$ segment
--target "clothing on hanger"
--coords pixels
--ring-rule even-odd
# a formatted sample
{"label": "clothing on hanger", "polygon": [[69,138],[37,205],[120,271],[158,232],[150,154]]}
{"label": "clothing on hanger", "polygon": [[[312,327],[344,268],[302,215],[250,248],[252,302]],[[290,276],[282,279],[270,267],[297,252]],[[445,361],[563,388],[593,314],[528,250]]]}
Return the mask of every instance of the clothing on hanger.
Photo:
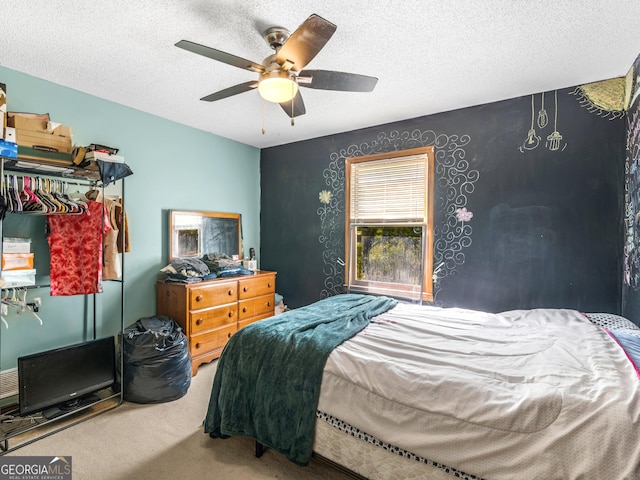
{"label": "clothing on hanger", "polygon": [[94,189],[86,192],[85,196],[89,199],[94,201],[103,203],[105,209],[105,213],[110,229],[104,235],[103,279],[108,280],[112,280],[121,278],[122,274],[121,262],[119,256],[123,251],[123,244],[125,249],[124,251],[128,251],[128,226],[124,217],[125,213],[119,196],[114,197],[106,196],[98,189]]}
{"label": "clothing on hanger", "polygon": [[98,293],[102,293],[103,240],[105,233],[110,230],[109,222],[104,218],[104,205],[95,201],[88,201],[88,211],[80,215],[53,215],[47,217],[49,228],[48,240],[50,253],[50,295],[57,296]]}

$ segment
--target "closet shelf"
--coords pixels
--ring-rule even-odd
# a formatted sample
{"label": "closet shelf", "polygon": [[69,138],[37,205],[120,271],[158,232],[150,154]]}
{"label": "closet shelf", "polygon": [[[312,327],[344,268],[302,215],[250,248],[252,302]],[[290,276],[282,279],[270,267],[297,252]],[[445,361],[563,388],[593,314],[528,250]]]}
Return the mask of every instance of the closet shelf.
{"label": "closet shelf", "polygon": [[96,182],[100,180],[100,173],[96,170],[90,170],[72,165],[56,165],[45,163],[41,163],[34,160],[25,160],[18,158],[14,158],[0,157],[4,163],[4,168],[8,170],[36,175],[65,178],[77,179],[81,179],[89,181]]}

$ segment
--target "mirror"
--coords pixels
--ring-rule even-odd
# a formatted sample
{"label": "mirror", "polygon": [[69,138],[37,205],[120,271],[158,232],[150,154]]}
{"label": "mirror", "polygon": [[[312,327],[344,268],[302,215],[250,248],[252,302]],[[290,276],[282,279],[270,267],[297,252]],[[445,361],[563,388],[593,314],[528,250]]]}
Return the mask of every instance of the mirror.
{"label": "mirror", "polygon": [[233,258],[242,259],[241,250],[241,214],[200,211],[184,211],[170,210],[170,249],[169,262],[175,258],[200,257],[209,253],[223,253]]}

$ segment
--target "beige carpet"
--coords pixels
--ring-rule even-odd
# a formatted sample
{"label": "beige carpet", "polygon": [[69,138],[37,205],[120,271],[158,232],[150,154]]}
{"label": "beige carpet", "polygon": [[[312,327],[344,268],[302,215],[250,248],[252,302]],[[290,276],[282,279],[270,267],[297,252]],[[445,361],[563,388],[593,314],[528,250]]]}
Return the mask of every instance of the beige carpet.
{"label": "beige carpet", "polygon": [[314,458],[307,467],[297,466],[275,451],[267,449],[260,459],[254,457],[254,441],[245,438],[213,439],[203,433],[202,422],[206,413],[216,362],[200,366],[186,395],[178,400],[166,403],[145,405],[126,402],[114,409],[13,451],[6,455],[71,456],[73,480],[121,480],[205,479],[222,478],[226,480],[293,479],[344,480],[351,477]]}

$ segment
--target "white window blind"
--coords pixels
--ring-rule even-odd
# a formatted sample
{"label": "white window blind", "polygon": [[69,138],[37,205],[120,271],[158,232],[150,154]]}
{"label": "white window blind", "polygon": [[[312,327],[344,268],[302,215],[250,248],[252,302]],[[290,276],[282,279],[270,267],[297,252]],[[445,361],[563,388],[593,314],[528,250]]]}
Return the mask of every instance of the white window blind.
{"label": "white window blind", "polygon": [[427,217],[427,168],[428,156],[424,154],[376,161],[352,163],[351,170],[350,215],[352,223],[394,223],[425,222]]}

